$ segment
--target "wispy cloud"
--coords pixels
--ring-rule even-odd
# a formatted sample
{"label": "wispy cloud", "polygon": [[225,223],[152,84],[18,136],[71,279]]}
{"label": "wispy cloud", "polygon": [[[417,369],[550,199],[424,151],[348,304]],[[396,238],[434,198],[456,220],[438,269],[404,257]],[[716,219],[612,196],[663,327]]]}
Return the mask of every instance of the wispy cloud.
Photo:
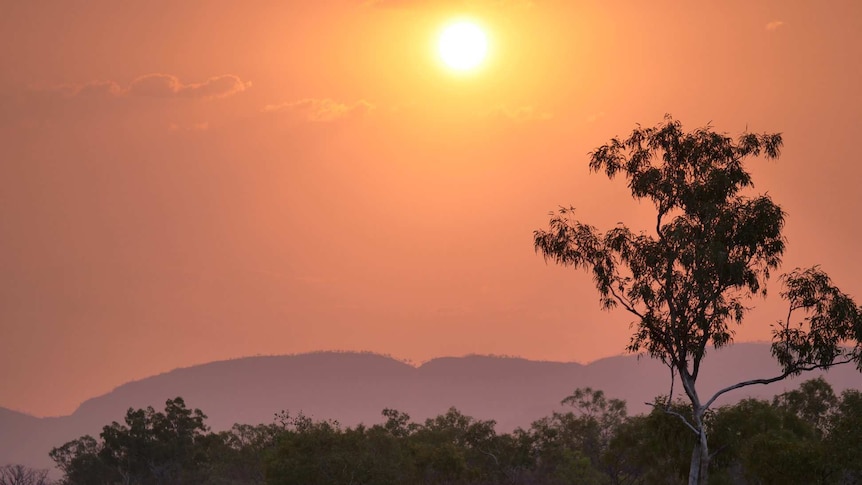
{"label": "wispy cloud", "polygon": [[209,128],[209,122],[204,121],[202,122],[194,123],[186,125],[178,123],[170,123],[167,128],[171,131],[187,131],[198,132],[207,131]]}
{"label": "wispy cloud", "polygon": [[301,100],[266,106],[262,111],[267,112],[288,112],[297,114],[305,120],[312,122],[331,122],[344,119],[360,117],[364,116],[374,110],[374,105],[364,100],[358,101],[352,104],[341,103],[328,98],[317,99],[311,98]]}
{"label": "wispy cloud", "polygon": [[782,21],[780,20],[774,20],[766,24],[765,29],[768,31],[774,31],[780,28],[786,24]]}
{"label": "wispy cloud", "polygon": [[605,112],[603,111],[599,111],[601,112],[596,112],[591,114],[587,116],[586,121],[589,123],[594,123],[601,119],[605,117]]}
{"label": "wispy cloud", "polygon": [[552,118],[552,114],[548,112],[539,110],[531,106],[523,106],[515,108],[510,108],[503,106],[499,106],[489,112],[489,117],[499,118],[521,123],[527,122],[542,121],[548,120]]}
{"label": "wispy cloud", "polygon": [[184,83],[175,76],[161,73],[154,73],[141,76],[133,80],[127,87],[123,89],[116,81],[93,81],[81,84],[70,84],[34,89],[38,91],[57,92],[69,97],[86,96],[121,97],[125,96],[134,97],[185,98],[211,99],[228,97],[248,89],[251,83],[231,74],[215,76],[199,83]]}
{"label": "wispy cloud", "polygon": [[243,81],[236,75],[222,75],[212,77],[201,83],[192,83],[184,84],[175,76],[167,74],[149,74],[135,79],[127,89],[127,93],[132,96],[171,97],[206,98],[223,98],[244,91],[250,87],[252,83]]}
{"label": "wispy cloud", "polygon": [[71,95],[90,96],[121,96],[124,90],[116,83],[112,81],[94,81],[81,85],[72,87],[70,93]]}

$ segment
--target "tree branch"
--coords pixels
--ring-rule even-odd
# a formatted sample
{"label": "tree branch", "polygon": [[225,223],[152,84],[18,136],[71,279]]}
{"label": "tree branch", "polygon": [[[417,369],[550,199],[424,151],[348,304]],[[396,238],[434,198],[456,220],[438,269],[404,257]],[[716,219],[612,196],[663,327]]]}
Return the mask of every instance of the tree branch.
{"label": "tree branch", "polygon": [[800,365],[786,371],[780,375],[772,378],[755,379],[741,382],[717,391],[703,406],[704,410],[708,409],[716,399],[725,393],[733,390],[752,385],[761,384],[765,385],[782,380],[794,374],[805,371],[810,371],[820,369],[825,369],[837,365],[853,362],[853,359],[849,358],[848,359],[826,364]]}
{"label": "tree branch", "polygon": [[643,320],[644,316],[634,308],[634,306],[626,299],[620,296],[614,289],[612,285],[609,287],[609,291],[614,298],[628,311],[639,318]]}
{"label": "tree branch", "polygon": [[666,406],[668,410],[672,401],[673,395],[673,391],[675,379],[675,373],[674,371],[675,369],[673,365],[668,365],[669,371],[670,369],[671,379],[670,388],[668,396],[668,400]]}
{"label": "tree branch", "polygon": [[[717,288],[714,288],[707,298],[702,299],[697,311],[697,319],[706,319],[707,308],[713,303],[713,312],[715,311],[714,302],[722,293],[729,288],[725,285],[718,284]],[[704,355],[706,347],[709,341],[710,335],[709,328],[711,324],[704,330],[704,334],[698,343],[698,347],[695,355],[700,356],[700,358],[693,359],[692,377],[697,380],[702,359]]]}
{"label": "tree branch", "polygon": [[710,461],[720,452],[729,447],[729,445],[725,444],[724,444],[716,450],[714,452],[710,453],[709,457]]}
{"label": "tree branch", "polygon": [[477,447],[476,449],[480,451],[482,453],[491,457],[494,461],[496,466],[500,466],[499,460],[498,460],[497,456],[490,452]]}
{"label": "tree branch", "polygon": [[656,408],[660,409],[666,414],[678,417],[696,436],[700,435],[699,431],[681,414],[671,410],[668,408],[662,408],[658,406],[654,403],[645,402],[646,405]]}

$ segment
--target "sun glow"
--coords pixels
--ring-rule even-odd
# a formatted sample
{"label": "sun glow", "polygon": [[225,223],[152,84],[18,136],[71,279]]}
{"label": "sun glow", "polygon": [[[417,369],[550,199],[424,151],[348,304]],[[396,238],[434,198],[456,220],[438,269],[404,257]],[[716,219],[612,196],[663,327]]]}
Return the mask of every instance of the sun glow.
{"label": "sun glow", "polygon": [[488,46],[487,37],[481,28],[473,22],[462,20],[447,25],[443,30],[440,36],[438,46],[439,54],[444,63],[450,68],[459,71],[466,71],[478,67],[486,57]]}

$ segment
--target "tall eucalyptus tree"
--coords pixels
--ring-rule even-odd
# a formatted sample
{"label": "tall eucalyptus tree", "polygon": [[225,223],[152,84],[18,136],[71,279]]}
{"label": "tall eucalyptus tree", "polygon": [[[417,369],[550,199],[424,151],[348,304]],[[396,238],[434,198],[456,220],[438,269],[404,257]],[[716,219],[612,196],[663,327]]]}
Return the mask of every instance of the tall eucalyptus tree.
{"label": "tall eucalyptus tree", "polygon": [[771,383],[807,371],[853,362],[862,370],[862,311],[848,295],[839,290],[819,267],[796,269],[780,277],[789,311],[774,327],[771,352],[783,369],[779,374],[740,382],[709,395],[701,395],[696,384],[708,348],[720,348],[732,343],[735,325],[743,323],[752,297],[766,294],[765,282],[779,266],[785,249],[784,227],[785,213],[769,196],[748,194],[753,179],[742,163],[749,157],[779,158],[782,135],[744,133],[735,140],[708,127],[685,133],[680,122],[668,116],[656,127],[638,127],[625,139],[615,138],[590,153],[590,169],[612,178],[622,173],[635,199],[651,201],[656,211],[654,230],[637,233],[621,223],[604,233],[574,218],[573,208],[562,208],[552,215],[548,229],[534,231],[535,248],[545,259],[591,272],[604,309],[620,307],[634,316],[633,333],[627,350],[660,359],[680,381],[692,408],[689,416],[674,412],[696,437],[689,473],[689,484],[707,484],[710,456],[703,416],[721,394],[746,386]]}

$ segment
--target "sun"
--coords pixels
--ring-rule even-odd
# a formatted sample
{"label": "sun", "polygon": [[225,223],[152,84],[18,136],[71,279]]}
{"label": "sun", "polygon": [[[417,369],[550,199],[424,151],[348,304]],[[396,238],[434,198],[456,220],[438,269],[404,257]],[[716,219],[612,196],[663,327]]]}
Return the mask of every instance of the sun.
{"label": "sun", "polygon": [[478,67],[486,57],[488,48],[488,43],[486,35],[476,23],[465,20],[460,20],[447,25],[443,30],[439,38],[438,51],[442,60],[448,67],[457,71],[467,71]]}

